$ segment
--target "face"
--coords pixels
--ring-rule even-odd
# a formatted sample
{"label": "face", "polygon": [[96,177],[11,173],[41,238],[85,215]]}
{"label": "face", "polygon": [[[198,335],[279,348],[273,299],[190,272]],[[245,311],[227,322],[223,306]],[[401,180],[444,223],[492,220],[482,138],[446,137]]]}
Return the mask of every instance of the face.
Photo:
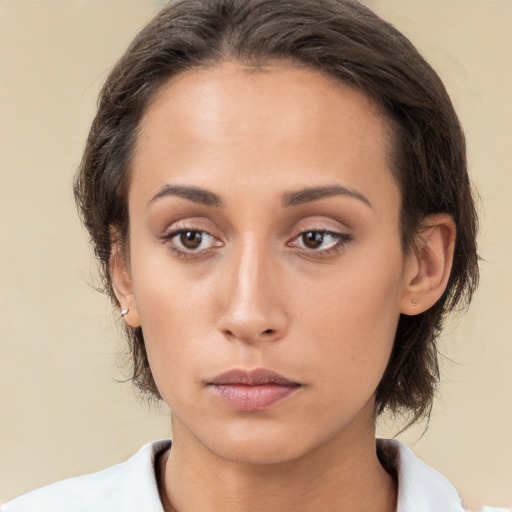
{"label": "face", "polygon": [[256,70],[228,62],[215,67],[182,73],[165,86],[145,114],[135,151],[129,194],[130,239],[128,261],[124,279],[117,276],[115,285],[130,310],[127,321],[142,328],[152,371],[160,393],[173,412],[173,435],[175,439],[192,439],[198,446],[225,459],[259,462],[287,461],[366,429],[373,434],[375,392],[389,359],[407,278],[407,257],[402,253],[399,228],[400,193],[388,166],[387,129],[374,104],[362,93],[334,82],[314,71],[278,65]]}

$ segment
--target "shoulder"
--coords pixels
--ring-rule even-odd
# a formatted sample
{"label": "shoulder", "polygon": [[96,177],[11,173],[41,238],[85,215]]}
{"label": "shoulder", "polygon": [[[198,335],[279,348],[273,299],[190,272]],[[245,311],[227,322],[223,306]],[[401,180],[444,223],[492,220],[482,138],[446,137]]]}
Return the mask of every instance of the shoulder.
{"label": "shoulder", "polygon": [[97,472],[60,481],[30,492],[15,499],[1,507],[1,512],[68,512],[72,510],[76,512],[129,512],[133,511],[162,512],[155,475],[154,464],[156,456],[171,445],[169,440],[153,442],[144,446],[134,455],[125,462]]}

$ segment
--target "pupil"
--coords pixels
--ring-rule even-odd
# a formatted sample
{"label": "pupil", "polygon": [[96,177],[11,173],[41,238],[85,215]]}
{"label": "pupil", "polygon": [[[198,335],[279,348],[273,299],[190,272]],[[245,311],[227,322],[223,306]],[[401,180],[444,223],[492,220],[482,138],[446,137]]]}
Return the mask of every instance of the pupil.
{"label": "pupil", "polygon": [[180,240],[184,247],[190,249],[194,249],[200,246],[202,239],[202,234],[197,231],[187,231],[180,234]]}
{"label": "pupil", "polygon": [[324,238],[324,234],[320,232],[308,232],[303,235],[303,241],[306,247],[313,249],[320,247],[323,242]]}

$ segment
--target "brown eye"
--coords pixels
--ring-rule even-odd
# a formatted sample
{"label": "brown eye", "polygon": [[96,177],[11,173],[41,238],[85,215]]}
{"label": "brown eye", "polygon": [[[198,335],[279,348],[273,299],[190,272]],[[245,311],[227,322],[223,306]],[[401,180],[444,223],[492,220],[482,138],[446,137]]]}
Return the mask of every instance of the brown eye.
{"label": "brown eye", "polygon": [[313,231],[309,231],[311,232],[306,232],[302,234],[302,240],[305,247],[311,249],[317,249],[323,244],[325,232]]}
{"label": "brown eye", "polygon": [[326,256],[332,253],[339,253],[344,246],[352,240],[352,236],[349,234],[324,230],[310,230],[301,233],[291,242],[287,245],[297,247],[306,251],[311,255]]}
{"label": "brown eye", "polygon": [[190,249],[197,249],[201,244],[203,237],[202,232],[198,231],[182,231],[179,236],[180,242],[185,248]]}
{"label": "brown eye", "polygon": [[171,251],[178,257],[191,257],[209,254],[209,250],[222,247],[223,243],[205,230],[189,227],[191,228],[179,228],[164,235],[162,239]]}

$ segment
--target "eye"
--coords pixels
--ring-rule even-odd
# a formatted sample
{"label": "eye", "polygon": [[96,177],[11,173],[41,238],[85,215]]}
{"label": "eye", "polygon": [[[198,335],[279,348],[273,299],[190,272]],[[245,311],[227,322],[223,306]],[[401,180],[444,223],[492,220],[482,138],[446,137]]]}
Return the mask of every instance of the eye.
{"label": "eye", "polygon": [[170,246],[173,251],[179,255],[185,255],[204,251],[214,247],[218,247],[222,245],[222,243],[209,233],[206,231],[199,229],[179,229],[167,234],[164,238],[170,242]]}
{"label": "eye", "polygon": [[347,243],[352,240],[352,236],[344,233],[335,232],[324,230],[309,230],[299,234],[289,245],[302,249],[324,255],[330,254],[332,251],[337,252]]}

